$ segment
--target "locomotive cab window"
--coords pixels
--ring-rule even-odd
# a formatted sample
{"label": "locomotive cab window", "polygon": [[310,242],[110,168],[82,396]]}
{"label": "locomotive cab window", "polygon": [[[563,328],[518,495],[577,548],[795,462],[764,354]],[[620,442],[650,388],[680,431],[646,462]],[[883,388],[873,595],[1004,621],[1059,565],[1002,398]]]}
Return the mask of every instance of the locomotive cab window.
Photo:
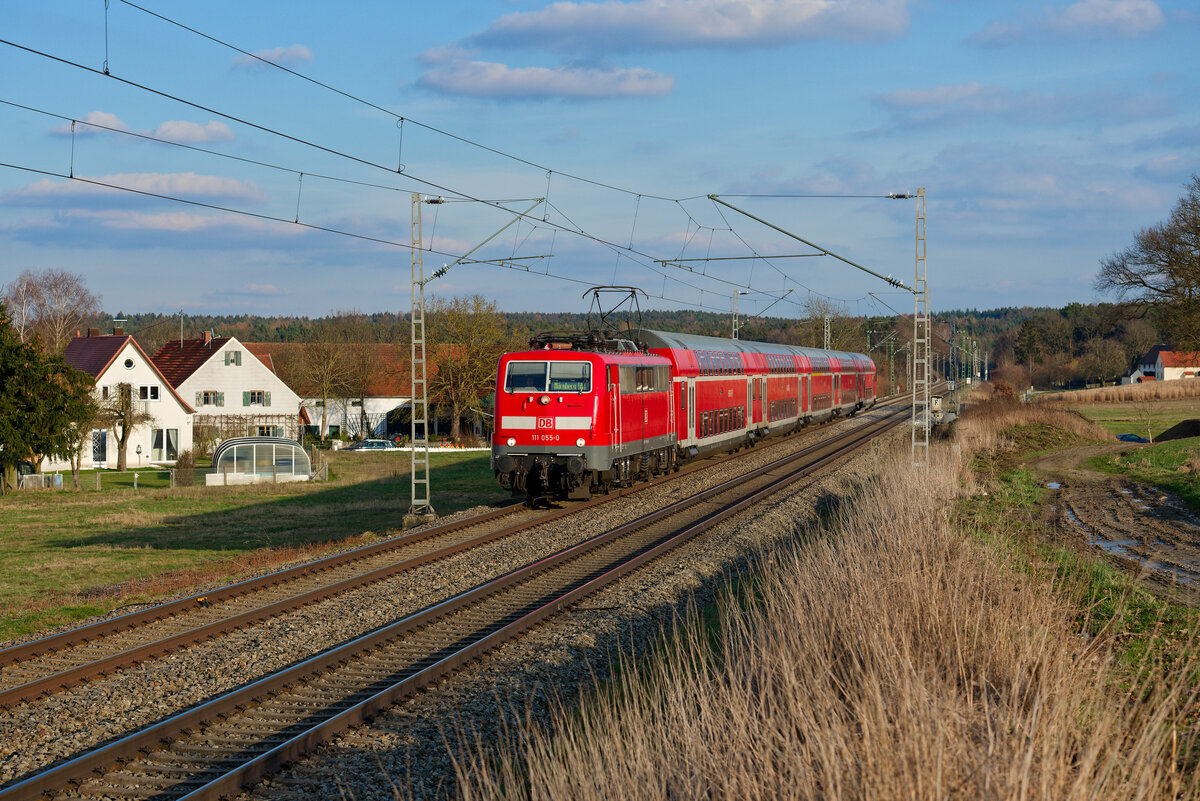
{"label": "locomotive cab window", "polygon": [[504,386],[507,392],[519,392],[538,393],[545,392],[568,393],[587,393],[591,391],[591,364],[587,362],[514,361],[509,363]]}
{"label": "locomotive cab window", "polygon": [[587,362],[554,362],[550,364],[549,379],[549,392],[586,393],[591,392],[591,364]]}
{"label": "locomotive cab window", "polygon": [[532,362],[513,361],[509,363],[505,383],[505,391],[510,392],[546,392],[546,379],[548,363],[542,361]]}

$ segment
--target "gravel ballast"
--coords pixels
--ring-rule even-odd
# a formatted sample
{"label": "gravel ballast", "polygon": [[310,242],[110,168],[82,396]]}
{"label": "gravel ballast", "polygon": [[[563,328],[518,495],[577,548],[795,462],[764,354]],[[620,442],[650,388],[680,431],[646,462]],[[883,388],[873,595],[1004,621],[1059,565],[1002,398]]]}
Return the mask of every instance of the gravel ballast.
{"label": "gravel ballast", "polygon": [[[496,696],[544,710],[546,686],[569,698],[600,669],[615,645],[650,641],[690,595],[702,602],[746,555],[792,530],[795,520],[811,517],[816,496],[841,492],[870,458],[861,452],[820,479],[801,482],[801,488],[742,515],[571,609],[550,622],[377,719],[374,724],[351,733],[255,791],[259,798],[315,798],[341,783],[357,798],[395,798],[388,777],[420,798],[444,793],[453,775],[442,736],[453,736],[452,719],[488,738],[499,717]],[[777,447],[753,449],[739,459],[552,523],[535,526],[520,534],[117,673],[8,710],[0,710],[0,784],[8,782],[141,727],[463,591],[497,575],[568,546],[752,468],[859,421],[862,417],[789,437]]]}

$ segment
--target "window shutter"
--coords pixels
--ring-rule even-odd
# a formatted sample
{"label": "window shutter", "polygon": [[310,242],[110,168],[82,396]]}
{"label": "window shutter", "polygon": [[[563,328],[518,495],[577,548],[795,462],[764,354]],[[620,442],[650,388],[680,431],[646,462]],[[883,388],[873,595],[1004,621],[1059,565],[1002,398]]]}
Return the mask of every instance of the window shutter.
{"label": "window shutter", "polygon": [[236,365],[240,366],[242,363],[241,355],[241,351],[239,350],[234,352],[234,361]]}
{"label": "window shutter", "polygon": [[224,355],[224,363],[227,367],[231,362],[231,351],[226,351]]}
{"label": "window shutter", "polygon": [[216,404],[219,408],[224,406],[224,392],[218,392],[216,399]]}
{"label": "window shutter", "polygon": [[243,391],[243,406],[249,406],[251,402],[250,399],[250,391]]}
{"label": "window shutter", "polygon": [[268,391],[264,391],[264,405],[268,407],[271,406],[271,393]]}
{"label": "window shutter", "polygon": [[203,405],[203,392],[197,391],[195,394],[195,406],[199,407],[199,406]]}

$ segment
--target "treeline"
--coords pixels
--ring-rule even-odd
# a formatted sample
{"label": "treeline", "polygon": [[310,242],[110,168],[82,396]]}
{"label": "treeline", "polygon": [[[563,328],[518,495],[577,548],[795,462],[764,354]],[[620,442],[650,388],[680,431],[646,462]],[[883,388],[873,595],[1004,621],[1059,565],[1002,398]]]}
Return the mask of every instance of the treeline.
{"label": "treeline", "polygon": [[[1063,307],[1015,307],[986,310],[969,309],[940,312],[933,316],[935,363],[945,368],[952,350],[968,363],[977,344],[981,367],[985,359],[991,371],[1020,389],[1032,382],[1036,387],[1055,388],[1115,381],[1129,373],[1139,356],[1164,339],[1152,316],[1132,318],[1119,305],[1071,303]],[[182,335],[192,339],[211,329],[216,336],[233,336],[248,342],[310,342],[349,312],[320,317],[220,315],[183,315]],[[891,351],[899,380],[903,381],[912,329],[911,317],[865,318],[836,313],[829,314],[830,346],[835,349],[870,353],[884,371]],[[816,319],[758,318],[741,323],[740,335],[742,339],[817,347],[824,347],[825,316]],[[503,341],[521,344],[536,333],[549,330],[586,330],[590,319],[585,312],[497,312]],[[691,334],[730,337],[731,315],[702,311],[645,310],[640,317],[643,327]],[[115,319],[125,319],[123,325],[149,353],[181,334],[179,314],[119,314],[92,319],[88,324],[109,332]],[[357,333],[372,342],[406,344],[410,333],[407,313],[353,313]],[[627,320],[618,314],[612,321],[623,328]]]}

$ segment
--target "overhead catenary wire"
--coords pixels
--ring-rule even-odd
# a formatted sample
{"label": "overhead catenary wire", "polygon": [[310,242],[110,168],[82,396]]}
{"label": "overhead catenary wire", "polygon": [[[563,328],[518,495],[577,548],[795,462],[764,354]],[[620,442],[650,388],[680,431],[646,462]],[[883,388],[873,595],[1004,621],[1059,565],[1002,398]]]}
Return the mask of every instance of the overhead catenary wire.
{"label": "overhead catenary wire", "polygon": [[[162,193],[151,192],[78,176],[73,177],[57,172],[6,162],[0,162],[0,167],[51,177],[74,181],[100,187],[202,208],[224,213],[244,216],[270,222],[279,223],[412,251],[413,244],[384,239],[325,226],[293,221],[287,218],[212,204]],[[596,283],[548,272],[534,274],[591,287],[602,286]],[[493,265],[507,269],[520,269],[504,263],[506,260],[476,260],[469,263]],[[653,297],[685,306],[696,305],[689,301],[668,296],[664,293]],[[422,250],[451,258],[459,258],[457,254],[430,249]],[[704,307],[714,311],[725,311],[712,307]]]}
{"label": "overhead catenary wire", "polygon": [[[132,87],[230,120],[274,136],[392,174],[396,174],[391,168],[373,161],[247,120],[243,118],[116,75],[108,74],[104,76]],[[646,262],[653,260],[650,255],[604,239],[589,233],[572,221],[557,207],[547,201],[547,206],[553,208],[574,227],[569,228],[543,218],[546,225],[557,226],[609,248],[627,251],[627,255],[634,254],[642,260],[630,259],[652,270]],[[510,214],[516,213],[495,202],[482,199],[406,172],[404,177],[440,191],[496,208]],[[0,39],[1,44],[97,75],[103,74],[86,65],[5,39]],[[717,279],[713,279],[735,286],[752,289],[749,285]],[[389,244],[396,244],[386,240],[376,239]],[[679,281],[696,289],[694,285]],[[659,197],[647,194],[643,197]]]}
{"label": "overhead catenary wire", "polygon": [[[321,82],[223,41],[126,0],[119,0],[124,4],[144,12],[236,51],[252,59],[293,74],[297,77],[394,116],[399,126],[407,121],[435,132],[531,166],[546,170],[548,192],[550,180],[554,172],[559,172],[560,176],[616,191],[636,196],[638,205],[635,209],[633,225],[628,246],[617,244],[589,233],[581,226],[571,221],[572,228],[560,226],[546,217],[547,212],[543,213],[543,222],[555,228],[561,228],[615,250],[619,253],[623,250],[626,257],[643,267],[690,288],[702,292],[702,288],[654,269],[647,261],[654,260],[647,254],[632,248],[633,237],[642,198],[675,203],[690,220],[697,223],[697,233],[703,226],[710,229],[709,249],[711,253],[712,237],[717,229],[700,224],[683,205],[683,201],[701,199],[705,195],[696,195],[685,198],[672,198],[651,193],[630,190],[600,181],[595,181],[564,171],[557,171],[446,131],[403,116],[354,95]],[[389,167],[335,148],[323,145],[210,107],[111,73],[107,68],[102,72],[83,64],[5,39],[0,39],[0,43],[45,58],[82,70],[107,77],[132,87],[230,120],[249,127],[281,138],[396,175],[401,175],[410,180],[445,193],[459,196],[448,199],[457,202],[480,202],[511,214],[512,210],[500,204],[504,201],[485,200],[403,171],[403,163],[397,171]],[[98,124],[84,122],[89,125],[118,133],[166,143],[200,152],[273,168],[287,170],[297,174],[301,185],[305,174],[323,179],[395,191],[404,191],[397,187],[347,179],[291,168],[287,168],[191,145],[173,142],[149,135],[109,128]],[[756,289],[749,283],[739,283],[703,273],[705,278],[732,286],[742,287],[770,296],[774,293]],[[785,275],[776,265],[771,266],[797,285],[814,294],[829,297]],[[48,113],[22,104],[0,101],[10,105],[41,113]],[[362,238],[394,245],[385,239],[348,234]],[[744,239],[730,226],[726,229],[745,243]],[[564,219],[568,219],[561,209],[555,208]],[[309,226],[322,230],[334,231],[320,226]],[[683,270],[688,268],[673,264],[669,265]],[[214,208],[220,208],[210,204],[198,204]],[[51,114],[65,120],[71,118]],[[297,198],[297,210],[299,206],[299,188]],[[298,210],[294,221],[298,222],[299,216]],[[266,219],[268,215],[259,215]]]}
{"label": "overhead catenary wire", "polygon": [[[549,167],[426,123],[419,121],[344,90],[246,50],[211,34],[206,33],[165,15],[155,12],[129,0],[118,0],[123,4],[261,63],[372,109],[391,116],[397,120],[418,126],[437,134],[502,157],[546,172],[548,186],[551,172],[562,177],[599,187],[631,195],[643,196],[665,201],[670,201],[675,199],[629,189]],[[545,196],[549,197],[548,188]]]}

